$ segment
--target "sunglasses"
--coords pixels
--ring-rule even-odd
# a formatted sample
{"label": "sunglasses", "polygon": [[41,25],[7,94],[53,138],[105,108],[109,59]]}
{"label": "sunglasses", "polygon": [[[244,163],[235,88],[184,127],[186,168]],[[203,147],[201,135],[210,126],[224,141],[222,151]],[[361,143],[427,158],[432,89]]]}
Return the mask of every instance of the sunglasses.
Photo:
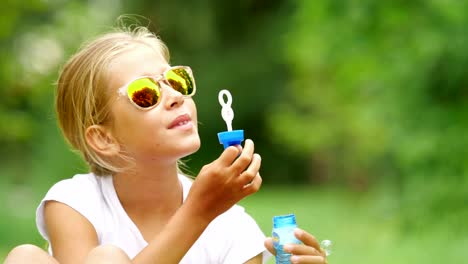
{"label": "sunglasses", "polygon": [[135,107],[144,110],[148,110],[154,108],[161,100],[161,96],[162,86],[159,84],[162,82],[176,91],[180,93],[186,98],[191,97],[195,94],[196,90],[195,82],[191,68],[187,66],[174,66],[164,71],[161,75],[153,76],[143,76],[131,81],[124,86],[118,89],[119,95],[127,96]]}

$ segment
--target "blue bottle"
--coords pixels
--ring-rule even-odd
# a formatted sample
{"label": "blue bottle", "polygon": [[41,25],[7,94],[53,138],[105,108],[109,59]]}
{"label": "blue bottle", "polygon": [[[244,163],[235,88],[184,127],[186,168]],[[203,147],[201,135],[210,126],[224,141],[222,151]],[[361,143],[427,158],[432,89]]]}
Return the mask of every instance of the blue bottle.
{"label": "blue bottle", "polygon": [[272,235],[274,247],[276,251],[276,264],[291,264],[290,260],[291,254],[287,253],[283,251],[283,246],[286,244],[298,244],[302,243],[294,236],[294,229],[297,228],[296,219],[294,214],[288,214],[290,215],[273,216],[273,228]]}

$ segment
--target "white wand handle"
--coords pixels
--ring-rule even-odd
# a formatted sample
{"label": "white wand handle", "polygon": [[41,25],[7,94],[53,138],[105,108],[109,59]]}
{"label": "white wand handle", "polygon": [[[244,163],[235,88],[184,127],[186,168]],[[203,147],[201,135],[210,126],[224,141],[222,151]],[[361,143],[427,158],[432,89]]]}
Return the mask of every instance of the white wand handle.
{"label": "white wand handle", "polygon": [[[232,102],[232,98],[231,94],[228,90],[224,89],[219,92],[218,98],[219,102],[222,107],[221,113],[222,117],[225,122],[227,126],[227,131],[232,131],[232,122],[234,117],[234,113],[231,107]],[[227,99],[227,101],[224,100],[224,95]]]}

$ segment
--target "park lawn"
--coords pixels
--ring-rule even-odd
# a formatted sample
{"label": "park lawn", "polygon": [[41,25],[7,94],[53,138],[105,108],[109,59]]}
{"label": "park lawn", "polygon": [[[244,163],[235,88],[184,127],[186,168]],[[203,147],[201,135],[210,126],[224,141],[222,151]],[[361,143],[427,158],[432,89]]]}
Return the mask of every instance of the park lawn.
{"label": "park lawn", "polygon": [[[319,240],[328,239],[333,241],[332,253],[329,257],[329,263],[353,264],[436,263],[464,263],[468,257],[468,239],[466,235],[456,233],[456,228],[442,224],[435,230],[420,230],[416,232],[404,233],[401,227],[401,214],[397,191],[387,188],[378,188],[365,192],[353,192],[336,189],[320,189],[309,186],[305,187],[301,186],[272,187],[266,186],[258,193],[241,202],[248,212],[255,218],[265,234],[271,233],[272,223],[272,216],[291,213],[296,213],[298,225],[316,236]],[[428,219],[420,219],[422,226]],[[272,259],[267,263],[275,263]]]}
{"label": "park lawn", "polygon": [[[395,191],[381,188],[366,192],[353,192],[336,189],[321,189],[308,186],[264,186],[259,192],[245,199],[241,204],[257,221],[265,234],[270,234],[272,225],[272,216],[295,212],[299,226],[311,232],[319,239],[329,239],[333,241],[333,252],[329,259],[329,263],[355,264],[434,263],[463,263],[468,257],[468,238],[454,232],[450,226],[419,232],[413,232],[406,234],[401,231],[399,203]],[[40,196],[34,196],[30,190],[18,189],[14,192],[12,186],[1,185],[0,190],[0,198],[7,203],[0,218],[0,259],[4,259],[9,249],[16,245],[24,243],[32,243],[43,247],[45,244],[36,231],[34,220],[34,212]],[[272,258],[268,263],[275,263]]]}

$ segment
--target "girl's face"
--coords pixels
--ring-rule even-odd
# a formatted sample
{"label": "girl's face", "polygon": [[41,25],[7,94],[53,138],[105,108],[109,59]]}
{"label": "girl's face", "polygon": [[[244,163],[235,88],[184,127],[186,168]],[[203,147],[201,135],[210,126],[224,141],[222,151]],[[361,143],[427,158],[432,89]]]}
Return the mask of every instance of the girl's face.
{"label": "girl's face", "polygon": [[136,78],[143,76],[156,76],[161,74],[170,66],[161,54],[146,46],[141,45],[136,49],[123,53],[114,61],[109,70],[109,82],[111,106],[111,128],[113,135],[120,143],[121,151],[135,159],[137,163],[154,162],[174,162],[183,157],[193,153],[199,149],[200,143],[197,126],[197,115],[195,103],[192,98],[185,98],[178,92],[161,82],[161,100],[157,106],[149,110],[142,110],[135,107],[126,96],[118,95],[118,89]]}

